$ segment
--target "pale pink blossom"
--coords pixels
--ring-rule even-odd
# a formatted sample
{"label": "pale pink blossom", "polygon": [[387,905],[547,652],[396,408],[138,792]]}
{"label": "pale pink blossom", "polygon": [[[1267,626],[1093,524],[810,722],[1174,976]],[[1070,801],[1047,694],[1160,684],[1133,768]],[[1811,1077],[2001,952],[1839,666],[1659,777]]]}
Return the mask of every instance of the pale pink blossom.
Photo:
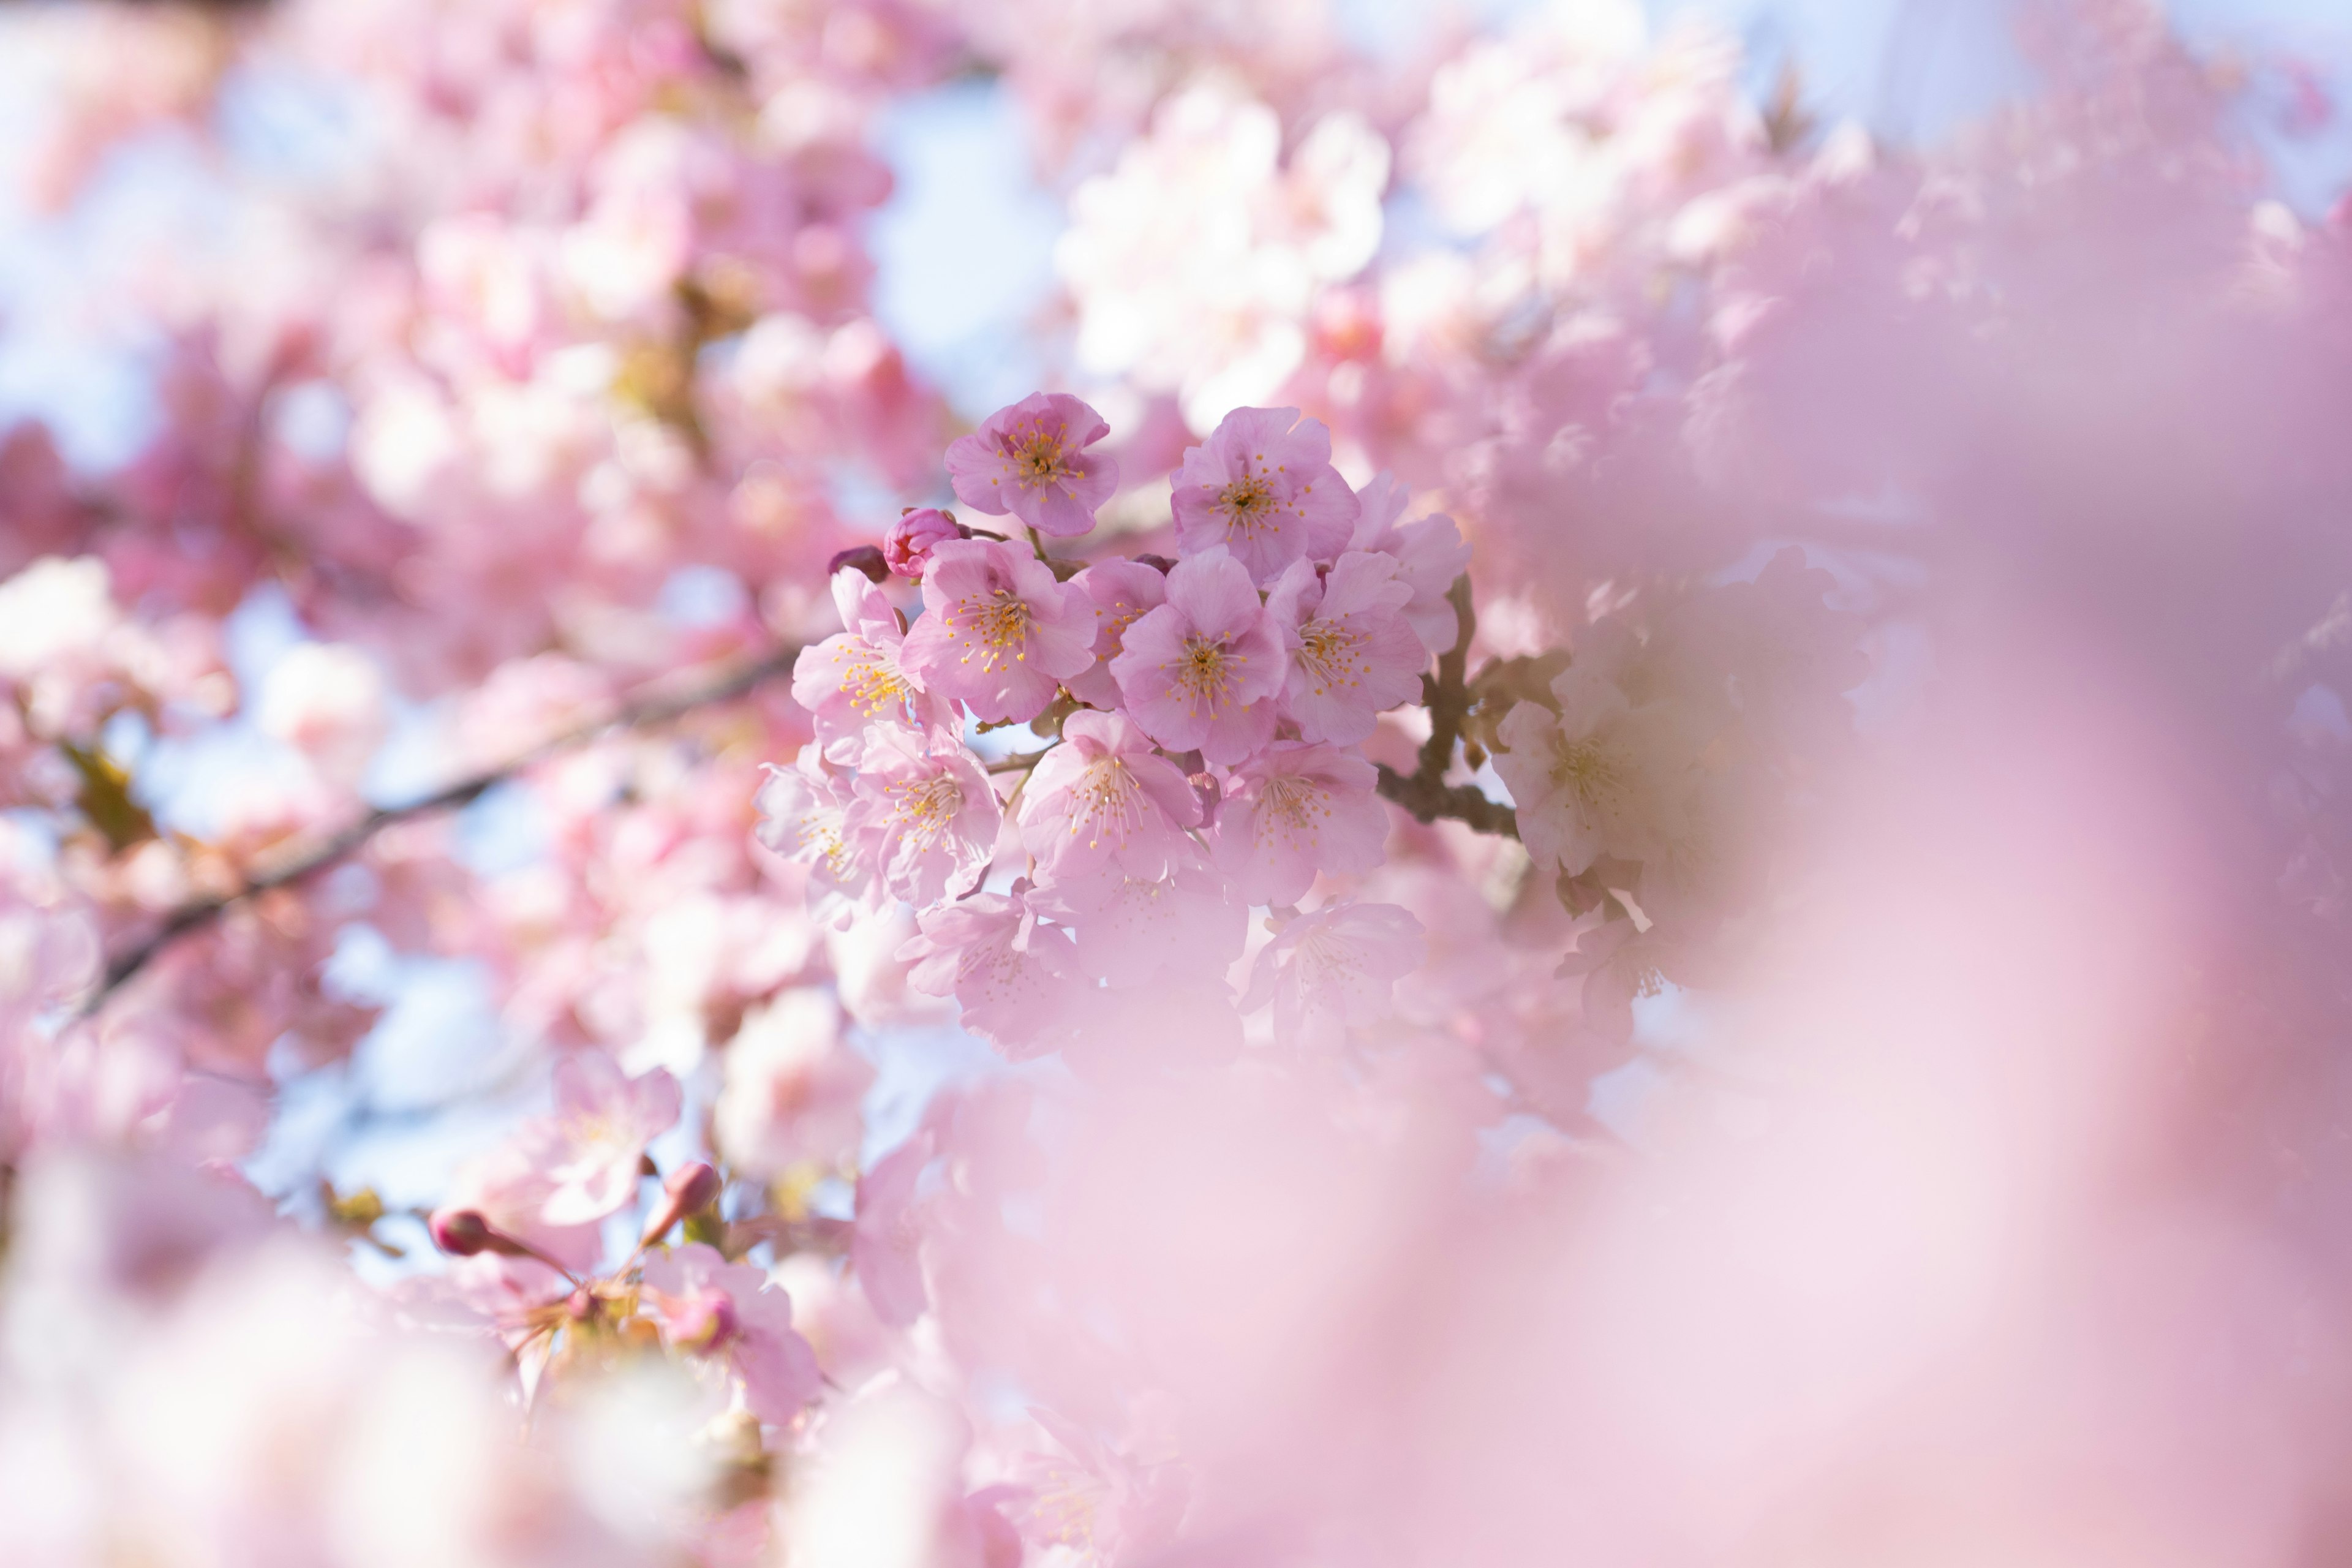
{"label": "pale pink blossom", "polygon": [[928,1302],[920,1259],[921,1230],[915,1201],[917,1185],[932,1152],[929,1132],[919,1131],[862,1174],[857,1182],[855,1216],[850,1243],[850,1267],[877,1316],[890,1326],[906,1327],[920,1316]]}
{"label": "pale pink blossom", "polygon": [[1381,553],[1349,551],[1324,573],[1306,560],[1292,563],[1268,595],[1267,608],[1283,628],[1289,658],[1281,708],[1306,740],[1353,744],[1370,735],[1380,713],[1417,697],[1428,653],[1401,612],[1412,595],[1409,585],[1397,580],[1394,559]]}
{"label": "pale pink blossom", "polygon": [[1407,522],[1399,521],[1409,499],[1406,488],[1385,471],[1358,491],[1362,510],[1349,548],[1379,552],[1395,558],[1398,579],[1409,586],[1412,594],[1402,615],[1433,657],[1451,651],[1459,638],[1459,615],[1447,595],[1454,584],[1468,568],[1472,551],[1450,516],[1433,514]]}
{"label": "pale pink blossom", "polygon": [[1391,827],[1387,808],[1374,792],[1378,772],[1361,754],[1323,743],[1277,742],[1234,771],[1217,812],[1212,839],[1217,865],[1232,879],[1234,895],[1252,905],[1292,905],[1308,891],[1318,873],[1357,874],[1379,866]]}
{"label": "pale pink blossom", "polygon": [[940,732],[928,739],[896,726],[872,726],[866,731],[852,801],[844,816],[846,834],[860,843],[888,892],[920,906],[968,891],[984,872],[1002,822],[1002,809],[986,773],[955,736]]}
{"label": "pale pink blossom", "polygon": [[1072,695],[1097,708],[1118,708],[1121,700],[1109,666],[1124,649],[1124,636],[1138,618],[1166,601],[1166,574],[1146,562],[1115,559],[1095,563],[1071,581],[1087,591],[1097,610],[1097,621],[1094,647],[1097,663],[1065,683]]}
{"label": "pale pink blossom", "polygon": [[969,532],[949,514],[936,508],[908,510],[893,523],[881,549],[889,570],[899,577],[920,579],[933,546],[947,540],[970,537]]}
{"label": "pale pink blossom", "polygon": [[1069,978],[1076,963],[1069,932],[1039,923],[1028,905],[1025,888],[1010,894],[979,893],[925,912],[919,917],[919,934],[900,948],[899,958],[912,964],[908,984],[924,994],[957,997],[964,1026],[1020,1059],[1053,1048],[1049,1035],[1059,1025]]}
{"label": "pale pink blossom", "polygon": [[1146,1458],[1097,1438],[1076,1422],[1034,1405],[1028,1412],[1058,1451],[1031,1450],[1018,1463],[1005,1510],[1033,1549],[1043,1556],[1066,1551],[1079,1563],[1108,1563],[1127,1560],[1131,1553],[1148,1553],[1174,1537],[1190,1500],[1191,1479],[1181,1465],[1166,1457]]}
{"label": "pale pink blossom", "polygon": [[1234,898],[1226,878],[1211,868],[1189,845],[1173,860],[1168,872],[1149,878],[1118,876],[1053,884],[1030,895],[1034,909],[1075,931],[1076,959],[1082,973],[1117,986],[1142,986],[1164,975],[1221,975],[1244,949],[1246,908]]}
{"label": "pale pink blossom", "polygon": [[950,725],[950,709],[905,662],[906,632],[898,614],[868,576],[846,565],[834,574],[830,587],[846,629],[802,651],[795,662],[792,688],[793,700],[812,714],[818,737],[834,761],[853,763],[863,748],[866,725],[886,721],[929,731]]}
{"label": "pale pink blossom", "polygon": [[666,1338],[677,1347],[726,1364],[739,1383],[743,1405],[764,1424],[788,1425],[820,1391],[822,1376],[813,1350],[792,1327],[792,1301],[783,1290],[770,1284],[760,1268],[727,1261],[719,1252],[698,1242],[648,1258],[641,1271],[645,1292]]}
{"label": "pale pink blossom", "polygon": [[1329,431],[1319,420],[1301,419],[1297,408],[1241,408],[1226,416],[1204,445],[1188,449],[1173,483],[1172,502],[1180,545],[1187,556],[1223,544],[1258,584],[1269,584],[1295,560],[1329,560],[1346,547],[1360,511],[1357,498],[1331,465]]}
{"label": "pale pink blossom", "polygon": [[1034,717],[1052,701],[1060,683],[1092,666],[1097,614],[1085,590],[1056,580],[1052,571],[1025,549],[988,539],[943,542],[933,548],[923,582],[927,612],[908,635],[902,653],[905,667],[932,689],[961,700],[982,720],[1021,721]]}
{"label": "pale pink blossom", "polygon": [[682,1104],[679,1085],[667,1071],[658,1068],[633,1079],[603,1052],[584,1051],[566,1057],[555,1068],[555,1113],[531,1126],[520,1141],[548,1185],[539,1206],[542,1222],[556,1226],[596,1223],[635,1199],[646,1144],[676,1122]]}
{"label": "pale pink blossom", "polygon": [[1539,868],[1580,875],[1603,854],[1635,862],[1659,856],[1685,831],[1698,752],[1691,724],[1667,700],[1634,707],[1616,683],[1580,663],[1563,673],[1550,685],[1560,711],[1529,701],[1516,705],[1498,728],[1494,766],[1515,802],[1520,836]]}
{"label": "pale pink blossom", "polygon": [[991,515],[1011,514],[1045,535],[1072,538],[1093,530],[1096,511],[1118,487],[1118,466],[1113,458],[1084,450],[1108,434],[1108,426],[1093,408],[1070,395],[1038,393],[995,412],[977,430],[950,445],[945,459],[956,495],[965,503]]}
{"label": "pale pink blossom", "polygon": [[1109,876],[1150,880],[1162,877],[1190,846],[1184,831],[1201,822],[1201,804],[1183,773],[1158,753],[1141,729],[1121,715],[1087,710],[1074,714],[1064,722],[1061,742],[1034,765],[1024,788],[1019,820],[1023,841],[1045,879],[1055,883]]}
{"label": "pale pink blossom", "polygon": [[1132,717],[1153,740],[1172,750],[1199,749],[1208,762],[1236,763],[1271,739],[1286,668],[1279,625],[1262,602],[1246,569],[1221,545],[1211,545],[1202,553],[1178,563],[1167,579],[1167,602],[1141,616],[1126,633],[1124,650],[1110,667]]}
{"label": "pale pink blossom", "polygon": [[841,1006],[824,988],[795,985],[748,1012],[725,1050],[723,1079],[712,1112],[712,1132],[718,1149],[740,1173],[768,1181],[801,1163],[831,1170],[854,1157],[863,1131],[862,1102],[876,1076],[872,1065],[841,1037]]}
{"label": "pale pink blossom", "polygon": [[1348,1028],[1377,1023],[1386,1016],[1396,982],[1419,968],[1425,951],[1423,927],[1408,911],[1395,905],[1346,901],[1293,918],[1255,959],[1242,1006],[1249,1012],[1272,1002],[1276,1037],[1282,1043],[1319,1049],[1343,1043]]}
{"label": "pale pink blossom", "polygon": [[849,770],[825,759],[820,744],[806,745],[791,769],[771,766],[754,802],[761,817],[755,831],[759,842],[772,853],[808,867],[812,902],[821,917],[843,925],[857,910],[874,904],[875,868],[847,827],[847,812],[855,799]]}

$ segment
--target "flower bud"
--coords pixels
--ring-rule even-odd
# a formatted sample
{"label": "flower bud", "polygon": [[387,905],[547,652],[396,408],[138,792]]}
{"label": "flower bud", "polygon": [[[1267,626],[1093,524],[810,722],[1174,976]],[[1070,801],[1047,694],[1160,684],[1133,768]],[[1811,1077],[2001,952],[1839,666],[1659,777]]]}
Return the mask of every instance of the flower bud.
{"label": "flower bud", "polygon": [[904,578],[920,578],[933,546],[946,540],[970,537],[970,533],[948,513],[938,509],[927,508],[908,510],[892,527],[881,550],[890,571]]}
{"label": "flower bud", "polygon": [[856,567],[876,584],[884,583],[891,574],[881,549],[869,544],[852,547],[836,553],[827,563],[826,574],[828,578],[845,567]]}
{"label": "flower bud", "polygon": [[468,1208],[445,1208],[431,1214],[426,1224],[433,1242],[443,1253],[456,1257],[471,1257],[486,1251],[506,1257],[534,1256],[526,1245],[492,1226],[479,1211]]}
{"label": "flower bud", "polygon": [[665,1197],[649,1219],[639,1244],[646,1247],[667,1233],[680,1219],[706,1209],[718,1199],[724,1184],[718,1172],[708,1163],[697,1162],[679,1167],[665,1181]]}

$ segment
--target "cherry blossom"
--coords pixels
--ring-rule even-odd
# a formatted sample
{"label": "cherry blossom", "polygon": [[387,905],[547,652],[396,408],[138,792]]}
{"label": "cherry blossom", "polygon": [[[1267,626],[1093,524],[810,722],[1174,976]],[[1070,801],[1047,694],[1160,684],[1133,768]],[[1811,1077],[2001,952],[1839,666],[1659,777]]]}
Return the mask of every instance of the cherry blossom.
{"label": "cherry blossom", "polygon": [[1451,517],[1436,513],[1407,522],[1399,521],[1409,502],[1409,491],[1393,476],[1383,472],[1359,491],[1361,510],[1349,549],[1380,552],[1397,561],[1397,577],[1412,590],[1402,614],[1433,657],[1453,650],[1460,637],[1459,616],[1446,595],[1471,562],[1471,551]]}
{"label": "cherry blossom", "polygon": [[538,1210],[547,1225],[560,1226],[594,1223],[634,1199],[647,1142],[676,1122],[681,1105],[680,1087],[667,1071],[657,1068],[633,1079],[601,1053],[581,1053],[565,1058],[555,1069],[555,1113],[525,1136],[530,1163],[549,1184]]}
{"label": "cherry blossom", "polygon": [[1290,659],[1281,708],[1307,740],[1354,744],[1370,733],[1379,714],[1417,695],[1427,650],[1402,615],[1412,590],[1397,578],[1393,557],[1349,550],[1325,572],[1306,561],[1294,562],[1273,584],[1266,608],[1282,626]]}
{"label": "cherry blossom", "polygon": [[856,1218],[850,1250],[851,1266],[866,1298],[883,1322],[903,1328],[920,1316],[928,1301],[920,1265],[920,1227],[914,1207],[916,1187],[931,1156],[929,1137],[919,1133],[861,1174],[857,1184]]}
{"label": "cherry blossom", "polygon": [[1250,1011],[1272,1003],[1277,1036],[1308,1048],[1328,1048],[1344,1041],[1348,1028],[1380,1022],[1397,981],[1419,967],[1424,949],[1423,928],[1407,910],[1393,905],[1345,900],[1292,919],[1255,959],[1242,1005]]}
{"label": "cherry blossom", "polygon": [[800,987],[786,991],[747,1013],[727,1047],[723,1079],[711,1117],[716,1145],[736,1169],[764,1179],[781,1176],[798,1163],[830,1169],[854,1158],[862,1131],[861,1101],[876,1078],[872,1066],[842,1038],[841,1005],[816,988]]}
{"label": "cherry blossom", "polygon": [[739,1382],[743,1405],[762,1422],[779,1426],[792,1421],[818,1392],[822,1377],[813,1351],[792,1326],[792,1303],[785,1292],[768,1283],[759,1268],[728,1261],[713,1248],[692,1242],[646,1262],[643,1273],[645,1289],[667,1339],[675,1345],[728,1365]]}
{"label": "cherry blossom", "polygon": [[1044,535],[1071,538],[1092,531],[1096,510],[1118,487],[1117,461],[1085,450],[1108,434],[1108,426],[1088,405],[1066,394],[1037,394],[993,413],[973,432],[950,446],[945,461],[958,498],[984,513],[1011,514]]}
{"label": "cherry blossom", "polygon": [[1126,633],[1140,616],[1166,601],[1166,573],[1144,562],[1114,559],[1094,563],[1071,581],[1085,589],[1096,608],[1097,621],[1094,649],[1096,664],[1064,684],[1074,696],[1098,708],[1116,708],[1121,700],[1110,667],[1123,651]]}
{"label": "cherry blossom", "polygon": [[949,514],[935,508],[911,509],[893,523],[882,549],[890,572],[901,577],[920,579],[933,546],[946,540],[970,537],[970,533]]}
{"label": "cherry blossom", "polygon": [[1539,865],[1575,876],[1605,854],[1634,862],[1661,855],[1684,826],[1697,752],[1689,721],[1663,701],[1635,708],[1615,683],[1579,665],[1550,683],[1559,712],[1529,701],[1515,705],[1499,728],[1496,769],[1518,806],[1522,838]]}
{"label": "cherry blossom", "polygon": [[1232,879],[1235,895],[1249,903],[1278,906],[1295,903],[1307,892],[1318,873],[1349,874],[1369,871],[1380,863],[1390,828],[1388,810],[1373,793],[1377,769],[1360,755],[1327,743],[1278,742],[1233,772],[1217,811],[1213,839],[1217,864]]}
{"label": "cherry blossom", "polygon": [[929,740],[896,727],[876,726],[867,730],[852,801],[845,813],[844,832],[858,842],[889,892],[919,905],[970,890],[986,868],[1003,816],[987,775],[958,741],[944,735]]}
{"label": "cherry blossom", "polygon": [[1010,894],[979,893],[921,915],[919,934],[903,946],[899,957],[911,964],[909,984],[931,995],[953,995],[961,1004],[963,1026],[998,1045],[1017,1059],[1050,1048],[1045,1037],[1062,1023],[1060,999],[1075,963],[1072,938],[1065,930],[1039,924],[1024,890]]}
{"label": "cherry blossom", "polygon": [[946,705],[907,664],[906,630],[896,609],[863,574],[846,566],[834,574],[830,587],[846,629],[803,650],[795,661],[793,681],[793,700],[812,714],[830,756],[852,763],[862,748],[865,727],[879,720],[929,730],[946,721]]}
{"label": "cherry blossom", "polygon": [[933,548],[922,579],[928,612],[908,635],[902,656],[906,667],[931,688],[963,702],[982,719],[1024,721],[1045,710],[1062,682],[1091,667],[1096,629],[1094,606],[1083,589],[1057,581],[1049,568],[1024,550],[992,540],[943,542]]}
{"label": "cherry blossom", "polygon": [[1247,569],[1220,544],[1177,563],[1167,578],[1167,601],[1139,617],[1126,633],[1122,653],[1111,663],[1113,676],[1136,723],[1159,744],[1175,749],[1199,749],[1209,762],[1236,763],[1270,740],[1287,667],[1277,622],[1251,584]]}
{"label": "cherry blossom", "polygon": [[1295,560],[1328,560],[1345,548],[1359,517],[1357,497],[1330,464],[1330,431],[1318,420],[1301,418],[1297,409],[1243,408],[1227,415],[1203,445],[1188,449],[1173,482],[1173,507],[1180,542],[1187,556],[1224,545],[1259,585],[1268,584]]}
{"label": "cherry blossom", "polygon": [[1061,742],[1034,767],[1026,783],[1020,816],[1023,842],[1049,882],[1060,884],[1107,875],[1131,880],[1154,880],[1166,875],[1190,845],[1184,831],[1201,823],[1201,804],[1182,772],[1157,753],[1141,729],[1123,716],[1087,711],[1075,714],[1063,724]]}

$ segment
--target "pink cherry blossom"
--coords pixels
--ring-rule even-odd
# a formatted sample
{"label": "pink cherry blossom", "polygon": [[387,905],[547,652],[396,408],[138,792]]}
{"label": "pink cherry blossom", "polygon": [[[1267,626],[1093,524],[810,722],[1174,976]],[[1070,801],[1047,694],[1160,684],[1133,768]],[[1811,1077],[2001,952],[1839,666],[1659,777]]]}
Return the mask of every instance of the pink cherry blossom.
{"label": "pink cherry blossom", "polygon": [[1167,601],[1140,616],[1126,633],[1124,650],[1110,668],[1132,717],[1153,740],[1172,750],[1198,749],[1210,763],[1237,763],[1271,739],[1286,668],[1279,624],[1261,601],[1246,570],[1220,544],[1179,563],[1167,578]]}
{"label": "pink cherry blossom", "polygon": [[1096,664],[1065,683],[1072,695],[1099,709],[1118,707],[1121,698],[1109,667],[1124,649],[1124,636],[1138,618],[1166,601],[1166,574],[1144,562],[1114,559],[1097,563],[1078,574],[1072,583],[1085,588],[1097,609]]}
{"label": "pink cherry blossom", "polygon": [[792,1327],[792,1300],[756,1268],[726,1260],[717,1250],[699,1243],[690,1243],[648,1259],[642,1271],[644,1289],[667,1340],[681,1349],[719,1361],[730,1368],[738,1381],[744,1406],[765,1424],[789,1424],[819,1392],[823,1380],[814,1351]]}
{"label": "pink cherry blossom", "polygon": [[887,891],[919,906],[970,890],[986,868],[1003,816],[997,795],[976,759],[952,735],[938,734],[928,740],[893,725],[867,729],[852,801],[845,814],[844,829],[876,868]]}
{"label": "pink cherry blossom", "polygon": [[1371,733],[1380,713],[1418,696],[1427,650],[1401,614],[1411,597],[1411,587],[1397,580],[1395,561],[1383,554],[1349,550],[1325,573],[1303,559],[1287,567],[1268,595],[1267,608],[1283,628],[1290,662],[1282,701],[1283,715],[1296,722],[1304,739],[1353,744]]}
{"label": "pink cherry blossom", "polygon": [[820,745],[805,746],[792,769],[771,767],[754,802],[761,817],[755,832],[760,842],[773,854],[808,866],[810,885],[824,918],[845,922],[853,910],[872,904],[876,868],[847,826],[848,811],[856,800],[850,771],[825,759]]}
{"label": "pink cherry blossom", "polygon": [[1077,963],[1082,972],[1116,986],[1140,987],[1160,976],[1220,976],[1243,951],[1246,911],[1222,877],[1188,847],[1173,861],[1170,871],[1148,879],[1121,876],[1058,882],[1032,893],[1032,907],[1074,931]]}
{"label": "pink cherry blossom", "polygon": [[881,549],[889,571],[901,577],[920,579],[933,546],[947,540],[970,537],[969,531],[947,513],[932,507],[907,510],[891,527]]}
{"label": "pink cherry blossom", "polygon": [[657,1068],[633,1079],[602,1052],[583,1052],[566,1057],[555,1068],[555,1114],[536,1124],[522,1139],[532,1163],[548,1183],[539,1213],[545,1224],[559,1226],[595,1223],[634,1199],[647,1142],[677,1122],[681,1104],[681,1088],[667,1071]]}
{"label": "pink cherry blossom", "polygon": [[1013,894],[980,893],[921,913],[917,935],[900,948],[900,960],[910,963],[909,984],[928,994],[954,996],[961,1004],[962,1025],[1020,1059],[1052,1048],[1049,1034],[1060,1025],[1067,978],[1076,967],[1072,939],[1066,930],[1039,924],[1023,889]]}
{"label": "pink cherry blossom", "polygon": [[1551,682],[1559,713],[1530,701],[1516,704],[1498,729],[1495,769],[1516,802],[1521,837],[1538,866],[1572,876],[1582,873],[1603,853],[1633,862],[1659,856],[1684,831],[1698,755],[1692,723],[1667,700],[1633,707],[1619,686],[1593,669],[1577,664]]}
{"label": "pink cherry blossom", "polygon": [[863,731],[869,724],[884,721],[929,730],[949,723],[950,709],[905,663],[906,633],[898,615],[870,579],[852,566],[835,572],[830,585],[846,630],[803,650],[793,665],[793,696],[814,719],[817,734],[835,761],[851,763],[863,748]]}
{"label": "pink cherry blossom", "polygon": [[1173,505],[1180,543],[1186,556],[1223,544],[1260,584],[1269,584],[1295,560],[1329,560],[1346,547],[1359,513],[1358,500],[1331,465],[1329,430],[1318,421],[1300,418],[1297,408],[1240,408],[1226,416],[1204,445],[1188,449],[1173,483]]}
{"label": "pink cherry blossom", "polygon": [[1109,431],[1096,410],[1071,395],[1039,393],[995,412],[977,430],[949,446],[946,461],[955,492],[963,502],[992,516],[1010,513],[1045,535],[1072,538],[1093,530],[1096,511],[1118,487],[1117,461],[1084,451]]}
{"label": "pink cherry blossom", "polygon": [[781,1175],[797,1164],[830,1169],[854,1158],[863,1129],[861,1104],[876,1076],[872,1065],[842,1037],[842,1007],[827,990],[798,985],[750,1010],[726,1047],[723,1077],[711,1116],[715,1145],[737,1171],[766,1181]]}
{"label": "pink cherry blossom", "polygon": [[851,1268],[877,1317],[889,1325],[905,1328],[922,1314],[928,1300],[920,1261],[921,1229],[914,1204],[917,1184],[932,1153],[929,1132],[920,1131],[863,1173],[858,1180],[850,1248]]}
{"label": "pink cherry blossom", "polygon": [[1344,1041],[1348,1028],[1375,1023],[1385,1017],[1396,981],[1419,968],[1425,950],[1422,923],[1399,906],[1349,900],[1293,918],[1255,959],[1242,1006],[1250,1011],[1272,1003],[1276,1037],[1282,1042],[1308,1048],[1328,1048]]}
{"label": "pink cherry blossom", "polygon": [[1446,595],[1454,584],[1470,566],[1471,549],[1450,517],[1435,513],[1406,523],[1399,521],[1408,502],[1408,491],[1392,475],[1382,472],[1359,492],[1362,510],[1349,548],[1381,552],[1397,560],[1397,577],[1412,590],[1403,610],[1404,616],[1433,657],[1450,651],[1459,639],[1459,615]]}
{"label": "pink cherry blossom", "polygon": [[1083,589],[1056,580],[1052,571],[1025,550],[993,540],[947,541],[934,547],[923,580],[927,612],[908,635],[902,654],[905,666],[932,689],[961,700],[982,720],[1019,721],[1033,718],[1051,702],[1061,682],[1091,667],[1097,621],[1093,603]]}
{"label": "pink cherry blossom", "polygon": [[1108,876],[1150,880],[1162,877],[1190,846],[1184,830],[1199,825],[1202,806],[1184,773],[1157,752],[1140,728],[1122,716],[1088,710],[1075,714],[1064,722],[1061,742],[1034,767],[1025,786],[1019,817],[1023,841],[1045,879],[1056,883]]}
{"label": "pink cherry blossom", "polygon": [[1252,905],[1287,906],[1307,893],[1318,873],[1352,874],[1369,871],[1380,863],[1391,826],[1387,807],[1374,793],[1377,769],[1360,754],[1325,743],[1277,742],[1234,770],[1217,812],[1212,840],[1218,867],[1232,879],[1234,895]]}

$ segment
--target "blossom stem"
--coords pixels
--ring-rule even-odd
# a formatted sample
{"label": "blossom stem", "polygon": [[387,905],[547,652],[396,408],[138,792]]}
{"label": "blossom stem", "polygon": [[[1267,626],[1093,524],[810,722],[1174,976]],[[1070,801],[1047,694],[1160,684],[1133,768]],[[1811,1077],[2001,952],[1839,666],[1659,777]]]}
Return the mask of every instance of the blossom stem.
{"label": "blossom stem", "polygon": [[82,1004],[78,1016],[90,1016],[174,942],[208,926],[245,900],[303,881],[344,861],[386,827],[424,816],[459,809],[543,762],[610,732],[646,728],[717,703],[736,700],[771,680],[789,677],[801,649],[783,646],[729,673],[678,690],[650,693],[623,704],[605,716],[557,733],[497,766],[465,777],[415,800],[395,806],[376,808],[340,830],[284,855],[258,861],[238,888],[227,893],[190,901],[174,909],[147,938],[109,961],[101,982]]}

